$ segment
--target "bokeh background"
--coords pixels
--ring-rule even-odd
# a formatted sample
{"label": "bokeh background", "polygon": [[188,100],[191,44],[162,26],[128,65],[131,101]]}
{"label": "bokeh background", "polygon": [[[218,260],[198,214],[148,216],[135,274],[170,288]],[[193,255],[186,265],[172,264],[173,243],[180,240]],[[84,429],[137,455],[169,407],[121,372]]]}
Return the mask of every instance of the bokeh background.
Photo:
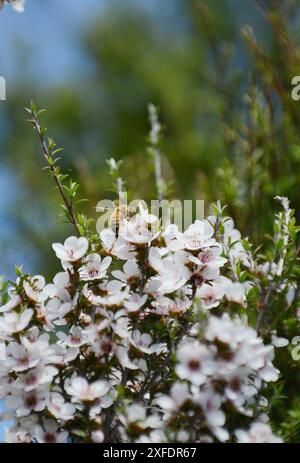
{"label": "bokeh background", "polygon": [[17,14],[8,6],[0,12],[0,72],[7,80],[7,101],[0,103],[0,273],[13,279],[15,264],[23,265],[25,271],[34,274],[42,273],[50,278],[59,268],[49,243],[64,239],[72,230],[59,219],[59,203],[57,193],[46,173],[42,171],[43,161],[37,139],[26,119],[24,108],[32,99],[48,112],[42,117],[51,135],[63,149],[62,162],[63,168],[81,183],[81,196],[90,198],[89,206],[84,206],[90,215],[95,217],[95,206],[100,199],[111,197],[111,185],[105,160],[111,157],[124,160],[123,172],[132,195],[150,200],[153,189],[153,172],[146,150],[148,126],[147,106],[150,101],[158,106],[164,129],[164,139],[162,143],[164,176],[172,185],[172,196],[181,199],[204,199],[207,206],[219,199],[227,205],[239,228],[254,241],[271,230],[275,195],[288,195],[296,209],[300,210],[299,186],[300,174],[300,103],[291,100],[291,78],[300,73],[299,0],[126,0],[27,0],[25,14]]}

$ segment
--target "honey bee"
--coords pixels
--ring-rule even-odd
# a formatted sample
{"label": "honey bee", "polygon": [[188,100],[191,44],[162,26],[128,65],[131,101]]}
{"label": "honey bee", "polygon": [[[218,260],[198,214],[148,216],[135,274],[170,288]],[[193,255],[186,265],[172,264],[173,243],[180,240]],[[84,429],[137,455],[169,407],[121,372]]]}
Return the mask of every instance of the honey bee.
{"label": "honey bee", "polygon": [[116,206],[111,215],[109,221],[110,228],[115,232],[117,238],[119,235],[119,231],[120,225],[123,220],[127,218],[130,218],[134,216],[134,212],[132,208],[128,207],[126,204],[122,204]]}

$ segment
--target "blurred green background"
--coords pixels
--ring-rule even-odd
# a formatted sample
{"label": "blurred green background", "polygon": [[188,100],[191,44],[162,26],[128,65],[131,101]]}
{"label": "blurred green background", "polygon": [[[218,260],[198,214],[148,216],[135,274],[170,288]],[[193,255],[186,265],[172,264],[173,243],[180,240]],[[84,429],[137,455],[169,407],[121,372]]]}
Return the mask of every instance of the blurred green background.
{"label": "blurred green background", "polygon": [[25,271],[45,274],[50,277],[59,267],[49,243],[63,239],[73,231],[59,220],[59,199],[50,178],[42,171],[43,161],[35,134],[25,120],[24,108],[32,98],[38,106],[48,109],[42,120],[49,129],[49,134],[63,147],[62,166],[81,182],[81,195],[90,199],[88,213],[95,217],[95,206],[100,199],[111,197],[111,185],[105,160],[111,157],[124,160],[123,175],[133,196],[151,200],[153,189],[153,171],[146,150],[148,126],[147,105],[152,102],[159,107],[165,135],[162,145],[164,175],[173,185],[172,197],[183,199],[204,199],[207,206],[219,199],[224,203],[242,231],[256,242],[271,229],[275,195],[289,195],[294,207],[300,211],[298,188],[300,176],[300,103],[291,100],[291,78],[300,73],[299,1],[209,0],[119,0],[27,0],[25,13],[20,16],[8,7],[0,13],[0,74],[7,78],[8,93],[6,102],[0,102],[0,274],[13,275],[13,264],[22,264]]}

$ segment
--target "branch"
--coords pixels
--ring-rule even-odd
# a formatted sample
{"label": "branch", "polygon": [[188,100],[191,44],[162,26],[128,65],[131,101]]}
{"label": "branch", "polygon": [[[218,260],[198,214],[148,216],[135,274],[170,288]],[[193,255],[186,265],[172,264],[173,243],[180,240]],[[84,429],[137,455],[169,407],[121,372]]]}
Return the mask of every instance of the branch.
{"label": "branch", "polygon": [[[76,219],[73,202],[71,198],[68,198],[64,190],[67,189],[74,196],[75,196],[77,188],[72,191],[72,183],[70,189],[63,184],[61,180],[61,175],[58,167],[55,165],[58,159],[54,157],[61,149],[55,149],[56,146],[53,140],[49,139],[46,143],[45,135],[46,129],[39,124],[38,116],[44,110],[37,111],[34,103],[31,103],[31,107],[26,109],[30,116],[27,121],[31,123],[36,131],[40,140],[42,148],[43,154],[47,162],[49,168],[63,201],[64,205],[64,209],[66,213],[67,217],[70,222],[74,227],[77,235],[80,236],[80,231],[78,223]],[[73,184],[75,186],[77,185]]]}

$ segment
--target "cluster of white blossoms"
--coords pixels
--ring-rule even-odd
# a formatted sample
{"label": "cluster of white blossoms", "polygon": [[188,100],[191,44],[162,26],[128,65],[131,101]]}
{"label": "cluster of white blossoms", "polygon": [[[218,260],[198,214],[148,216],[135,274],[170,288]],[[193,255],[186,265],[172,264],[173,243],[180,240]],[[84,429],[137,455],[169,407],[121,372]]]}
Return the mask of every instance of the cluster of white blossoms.
{"label": "cluster of white blossoms", "polygon": [[7,299],[0,309],[0,341],[5,357],[0,363],[0,397],[4,398],[6,411],[1,418],[13,420],[13,424],[5,433],[6,442],[210,442],[218,441],[261,442],[281,441],[272,434],[264,413],[267,401],[260,392],[265,383],[278,380],[279,372],[273,365],[274,347],[263,343],[255,330],[247,325],[247,320],[236,315],[229,316],[229,307],[245,307],[250,282],[238,280],[234,269],[239,261],[246,267],[251,265],[232,220],[224,221],[221,230],[215,217],[195,221],[184,233],[172,224],[161,230],[160,220],[140,204],[137,213],[130,217],[121,218],[117,231],[107,227],[96,238],[70,236],[64,243],[53,243],[53,249],[62,266],[62,271],[55,276],[51,285],[41,276],[30,277],[20,273],[15,285],[9,288]]}
{"label": "cluster of white blossoms", "polygon": [[25,0],[0,0],[0,9],[2,8],[7,4],[11,4],[11,5],[15,10],[19,12],[23,12],[24,10]]}
{"label": "cluster of white blossoms", "polygon": [[[176,382],[171,388],[171,393],[160,398],[158,403],[166,412],[165,419],[176,422],[181,414],[185,414],[188,408],[194,413],[200,414],[204,418],[202,429],[210,432],[201,436],[201,440],[207,442],[214,442],[211,434],[221,442],[226,441],[230,438],[230,433],[226,426],[226,414],[224,410],[230,405],[239,413],[249,417],[253,417],[255,403],[263,382],[276,381],[280,372],[273,366],[272,361],[274,355],[273,346],[265,346],[254,329],[245,326],[239,318],[232,320],[225,314],[221,317],[210,316],[203,328],[204,332],[202,342],[195,339],[199,332],[199,327],[194,328],[191,334],[195,334],[195,337],[191,336],[181,343],[177,351],[177,362],[176,371],[178,378],[186,381]],[[180,433],[181,438],[189,442],[191,435],[190,429],[184,433]],[[260,395],[259,399],[261,405],[267,405],[267,400]],[[194,438],[197,438],[197,425],[194,431]],[[270,436],[273,435],[268,427]]]}

